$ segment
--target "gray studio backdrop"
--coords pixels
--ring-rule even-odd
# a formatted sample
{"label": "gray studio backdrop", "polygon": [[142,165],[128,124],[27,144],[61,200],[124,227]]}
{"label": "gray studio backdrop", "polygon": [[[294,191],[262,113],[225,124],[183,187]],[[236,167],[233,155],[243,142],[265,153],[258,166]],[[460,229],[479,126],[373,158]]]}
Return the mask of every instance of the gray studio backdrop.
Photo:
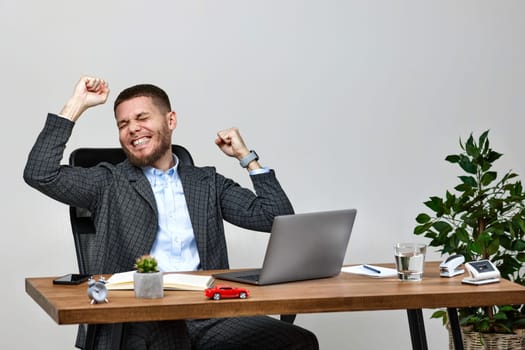
{"label": "gray studio backdrop", "polygon": [[[248,178],[236,161],[223,155],[213,143],[217,130],[237,125],[249,146],[260,154],[262,163],[275,169],[297,212],[357,207],[358,215],[345,263],[392,262],[392,243],[402,240],[426,241],[412,235],[416,215],[425,209],[422,203],[431,195],[442,194],[457,183],[458,170],[444,161],[445,156],[458,151],[458,140],[488,129],[493,148],[505,155],[497,164],[498,169],[525,174],[523,123],[525,75],[524,1],[243,1],[53,1],[4,0],[0,2],[1,63],[0,86],[3,114],[1,143],[3,158],[2,204],[0,245],[3,249],[2,298],[0,349],[72,349],[76,326],[57,326],[24,292],[24,277],[59,275],[77,270],[67,208],[24,185],[22,172],[26,157],[49,111],[58,113],[81,74],[99,75],[109,81],[112,93],[108,104],[88,111],[78,122],[65,154],[80,146],[118,146],[111,105],[118,91],[140,81],[158,84],[169,93],[180,120],[173,141],[189,147],[198,165],[214,165],[224,174],[248,186]],[[358,349],[411,348],[405,311],[299,315],[296,323],[317,333],[322,349]],[[262,261],[268,235],[226,226],[232,267],[257,267]],[[430,350],[447,348],[447,334],[438,321],[426,320]],[[438,260],[441,256],[431,249],[427,258]],[[426,319],[433,310],[424,310]]]}

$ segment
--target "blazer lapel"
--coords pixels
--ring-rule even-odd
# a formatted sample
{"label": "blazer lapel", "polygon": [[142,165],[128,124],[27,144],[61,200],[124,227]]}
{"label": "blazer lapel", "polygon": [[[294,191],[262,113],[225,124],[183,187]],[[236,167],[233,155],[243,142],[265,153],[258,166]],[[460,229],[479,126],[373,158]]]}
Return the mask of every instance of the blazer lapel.
{"label": "blazer lapel", "polygon": [[196,172],[193,167],[188,167],[183,165],[179,165],[178,169],[183,188],[186,201],[198,249],[201,262],[201,266],[207,266],[206,245],[207,239],[208,199],[209,201],[210,192],[207,178],[208,176],[200,172]]}
{"label": "blazer lapel", "polygon": [[143,173],[141,169],[134,166],[126,160],[123,164],[125,168],[125,172],[127,176],[129,183],[148,204],[154,212],[156,217],[158,217],[158,212],[154,195],[150,184],[146,177]]}
{"label": "blazer lapel", "polygon": [[144,200],[150,208],[154,214],[156,224],[150,228],[152,228],[139,237],[142,254],[149,252],[157,236],[158,224],[158,211],[153,191],[149,182],[145,175],[143,173],[141,169],[134,166],[126,160],[124,163],[126,175],[130,185]]}

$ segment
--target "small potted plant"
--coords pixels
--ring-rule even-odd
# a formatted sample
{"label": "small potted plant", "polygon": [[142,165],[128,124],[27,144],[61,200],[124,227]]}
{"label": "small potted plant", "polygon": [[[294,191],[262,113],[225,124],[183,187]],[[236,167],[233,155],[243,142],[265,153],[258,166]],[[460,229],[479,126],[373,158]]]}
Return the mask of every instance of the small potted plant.
{"label": "small potted plant", "polygon": [[[461,153],[447,156],[446,161],[458,165],[464,173],[459,176],[460,183],[451,191],[447,191],[443,197],[433,196],[424,203],[433,213],[422,213],[416,216],[417,225],[414,230],[415,235],[423,235],[431,240],[429,246],[438,247],[442,254],[462,254],[467,261],[487,259],[493,262],[500,271],[502,277],[520,284],[525,284],[525,270],[523,266],[525,259],[525,194],[521,182],[516,180],[518,175],[509,170],[499,179],[496,171],[492,169],[493,163],[503,155],[494,151],[489,147],[488,131],[484,131],[477,141],[471,134],[464,145],[460,140]],[[522,331],[525,327],[525,305],[495,305],[486,307],[459,308],[459,319],[462,326],[464,342],[470,337],[474,338],[471,343],[485,346],[484,349],[497,349],[490,346],[490,339],[500,343],[505,339],[525,344]],[[443,318],[443,323],[447,324],[447,314],[443,309],[433,313],[433,318]],[[510,345],[504,345],[506,349],[515,348]]]}
{"label": "small potted plant", "polygon": [[136,259],[136,262],[134,266],[137,270],[134,274],[134,286],[135,296],[138,298],[148,298],[150,299],[163,297],[163,275],[158,269],[158,264],[156,258],[150,255],[144,255]]}

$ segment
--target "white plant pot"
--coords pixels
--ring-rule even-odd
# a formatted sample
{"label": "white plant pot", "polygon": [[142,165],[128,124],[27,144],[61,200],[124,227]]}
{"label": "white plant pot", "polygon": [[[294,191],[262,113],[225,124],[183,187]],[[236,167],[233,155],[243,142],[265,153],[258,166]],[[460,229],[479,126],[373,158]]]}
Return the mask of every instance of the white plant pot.
{"label": "white plant pot", "polygon": [[163,277],[162,272],[148,273],[144,273],[134,272],[134,290],[136,298],[145,298],[149,299],[162,298],[163,296]]}

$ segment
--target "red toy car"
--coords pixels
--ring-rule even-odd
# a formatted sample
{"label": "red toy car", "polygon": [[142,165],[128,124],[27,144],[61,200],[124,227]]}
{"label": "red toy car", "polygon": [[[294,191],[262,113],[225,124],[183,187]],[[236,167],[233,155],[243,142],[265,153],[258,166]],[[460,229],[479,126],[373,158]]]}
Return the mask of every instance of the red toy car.
{"label": "red toy car", "polygon": [[223,298],[237,298],[244,299],[249,296],[249,292],[247,289],[234,287],[224,286],[216,286],[209,288],[205,289],[205,296],[211,299],[215,300],[219,300]]}

